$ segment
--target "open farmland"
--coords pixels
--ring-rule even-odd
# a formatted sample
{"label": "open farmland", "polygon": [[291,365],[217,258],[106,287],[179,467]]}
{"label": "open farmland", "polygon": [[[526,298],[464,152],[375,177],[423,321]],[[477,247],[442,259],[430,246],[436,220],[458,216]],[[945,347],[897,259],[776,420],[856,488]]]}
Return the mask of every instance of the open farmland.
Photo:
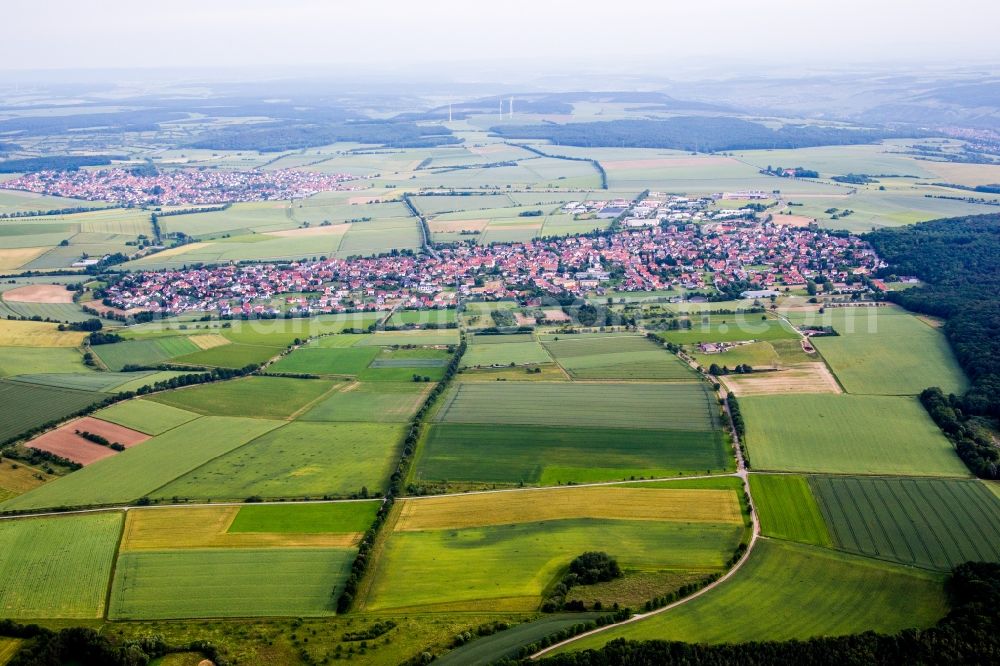
{"label": "open farmland", "polygon": [[106,592],[111,573],[122,516],[116,512],[93,515],[10,520],[0,523],[0,614],[8,618],[99,618],[103,614]]}
{"label": "open farmland", "polygon": [[111,444],[119,444],[127,448],[143,442],[149,439],[148,435],[122,426],[91,417],[84,417],[72,421],[31,440],[27,445],[32,448],[49,452],[61,457],[83,464],[87,464],[117,454],[113,448],[95,443],[83,437],[80,433],[88,433],[105,438]]}
{"label": "open farmland", "polygon": [[372,493],[386,488],[389,476],[393,470],[404,433],[402,425],[371,423],[342,423],[294,422],[269,433],[182,476],[160,488],[154,495],[161,498],[240,499],[255,496],[268,498],[342,496],[360,492],[364,486]]}
{"label": "open farmland", "polygon": [[437,421],[449,423],[478,423],[671,429],[694,431],[711,431],[715,427],[717,410],[706,387],[699,383],[681,384],[602,383],[598,384],[533,382],[520,384],[498,384],[460,383],[450,389],[437,415]]}
{"label": "open farmland", "polygon": [[172,391],[162,392],[149,396],[149,400],[185,410],[208,415],[237,416],[278,419],[287,418],[325,395],[334,385],[327,381],[317,380],[304,380],[276,377],[256,376],[222,382],[218,382]]}
{"label": "open farmland", "polygon": [[4,409],[4,417],[0,423],[0,441],[16,436],[31,428],[42,425],[50,421],[60,419],[102,400],[107,396],[101,393],[58,388],[4,380],[0,380],[0,402]]}
{"label": "open farmland", "polygon": [[826,360],[847,392],[858,394],[915,395],[930,386],[940,386],[944,392],[963,393],[967,384],[943,333],[911,315],[884,308],[868,308],[869,313],[858,313],[851,308],[827,309],[823,315],[807,316],[813,325],[832,325],[840,336],[814,338],[813,343]]}
{"label": "open farmland", "polygon": [[810,480],[837,547],[855,553],[927,568],[946,570],[965,561],[1000,561],[1000,499],[990,493],[980,482],[968,480],[825,477],[815,476]]}
{"label": "open farmland", "polygon": [[198,347],[184,336],[178,336],[144,340],[127,341],[95,346],[92,350],[110,370],[120,370],[127,365],[156,365],[184,355],[193,353],[198,351]]}
{"label": "open farmland", "polygon": [[157,435],[199,417],[199,414],[180,409],[156,402],[142,399],[135,399],[117,403],[95,413],[97,418],[117,424],[152,435]]}
{"label": "open farmland", "polygon": [[273,548],[263,549],[241,548],[240,549],[174,550],[123,553],[119,558],[111,594],[109,616],[115,619],[137,619],[272,616],[313,616],[334,614],[337,589],[346,579],[356,551],[350,548]]}
{"label": "open farmland", "polygon": [[373,347],[324,348],[313,344],[295,350],[270,367],[269,370],[278,373],[297,373],[321,375],[357,375],[367,368],[378,354],[379,348]]}
{"label": "open farmland", "polygon": [[696,377],[687,365],[655,343],[643,337],[633,336],[581,336],[560,337],[543,343],[545,348],[574,379],[636,379],[691,380]]}
{"label": "open farmland", "polygon": [[732,461],[721,434],[716,431],[694,431],[589,427],[510,425],[500,428],[490,424],[438,423],[431,427],[419,454],[414,475],[416,480],[545,484],[615,480],[639,476],[671,476],[680,473],[704,473],[709,470],[722,471],[731,468]]}
{"label": "open farmland", "polygon": [[768,341],[797,338],[797,333],[781,320],[763,315],[741,314],[732,315],[707,315],[693,316],[690,320],[690,328],[659,332],[661,339],[678,344],[694,344],[706,342]]}
{"label": "open farmland", "polygon": [[371,525],[381,504],[379,500],[331,503],[288,505],[284,506],[274,505],[246,506],[239,508],[236,518],[229,528],[229,533],[277,533],[289,535],[297,534],[336,533],[360,534],[366,531]]}
{"label": "open farmland", "polygon": [[831,546],[832,542],[822,515],[805,476],[752,474],[749,479],[763,535],[821,546]]}
{"label": "open farmland", "polygon": [[377,331],[373,334],[364,336],[356,345],[361,346],[427,345],[457,345],[459,341],[459,333],[457,329],[431,329],[427,330],[419,329],[406,331]]}
{"label": "open farmland", "polygon": [[406,422],[418,410],[433,385],[428,383],[385,381],[387,382],[353,382],[340,385],[299,418],[303,421],[319,421],[350,422],[365,421],[397,423]]}
{"label": "open farmland", "polygon": [[916,399],[911,397],[801,394],[793,395],[752,396],[741,400],[740,404],[747,426],[746,443],[753,468],[763,470],[857,474],[887,474],[937,476],[967,476],[968,472],[952,447]]}
{"label": "open farmland", "polygon": [[376,568],[365,606],[368,610],[421,607],[473,609],[486,602],[493,608],[532,610],[563,565],[584,550],[604,550],[617,557],[623,567],[647,569],[691,569],[709,571],[720,568],[742,536],[744,528],[735,492],[703,490],[688,491],[624,489],[584,488],[406,500],[394,509],[388,524],[392,529]]}
{"label": "open farmland", "polygon": [[715,589],[673,610],[572,643],[565,651],[598,647],[614,639],[649,640],[653,639],[711,643],[803,639],[818,636],[839,636],[871,630],[891,634],[905,628],[931,626],[947,612],[941,581],[937,575],[810,546],[764,539],[755,548],[738,574]]}
{"label": "open farmland", "polygon": [[194,352],[175,357],[173,361],[178,363],[227,368],[242,368],[248,365],[264,363],[278,354],[282,348],[275,347],[240,344],[226,344],[207,349],[200,349]]}
{"label": "open farmland", "polygon": [[14,376],[27,374],[62,373],[83,373],[89,370],[83,363],[82,355],[78,349],[60,348],[0,347],[0,376]]}
{"label": "open farmland", "polygon": [[262,435],[284,422],[259,419],[209,416],[186,423],[149,440],[144,444],[88,466],[55,482],[46,484],[28,493],[3,503],[0,509],[35,509],[65,506],[112,504],[133,502],[197,467]]}
{"label": "open farmland", "polygon": [[81,332],[63,331],[58,331],[58,325],[44,322],[0,320],[0,346],[9,347],[77,347],[82,344],[86,334]]}
{"label": "open farmland", "polygon": [[[462,365],[466,367],[489,366],[527,365],[532,364],[551,363],[552,359],[542,346],[538,343],[533,341],[490,344],[471,344],[462,359]],[[481,340],[483,335],[475,340]]]}

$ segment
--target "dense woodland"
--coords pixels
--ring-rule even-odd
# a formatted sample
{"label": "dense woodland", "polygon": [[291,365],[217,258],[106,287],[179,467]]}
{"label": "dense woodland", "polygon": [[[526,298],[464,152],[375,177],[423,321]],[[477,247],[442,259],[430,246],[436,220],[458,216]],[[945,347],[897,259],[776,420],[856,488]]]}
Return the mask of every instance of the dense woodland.
{"label": "dense woodland", "polygon": [[528,660],[521,662],[549,666],[641,666],[659,664],[711,665],[734,664],[844,665],[851,664],[996,664],[1000,656],[1000,564],[967,563],[955,568],[947,585],[952,611],[934,627],[926,630],[906,630],[892,637],[873,633],[833,638],[817,638],[806,641],[768,642],[716,645],[698,645],[679,642],[655,641],[642,642],[615,640],[600,649],[559,655],[536,662]]}
{"label": "dense woodland", "polygon": [[556,144],[587,147],[603,146],[645,148],[664,148],[704,152],[750,149],[788,149],[827,145],[843,145],[869,143],[888,138],[923,136],[920,131],[852,130],[808,125],[796,126],[785,126],[775,130],[761,124],[736,118],[714,117],[678,117],[665,120],[621,120],[581,123],[499,126],[491,128],[492,132],[511,139],[546,139]]}
{"label": "dense woodland", "polygon": [[926,282],[925,286],[889,293],[887,298],[910,310],[946,318],[945,331],[960,364],[972,381],[972,387],[958,403],[966,414],[1000,417],[1000,299],[996,298],[1000,290],[1000,214],[932,221],[897,229],[883,229],[868,234],[866,238],[889,264],[882,277],[915,276]]}

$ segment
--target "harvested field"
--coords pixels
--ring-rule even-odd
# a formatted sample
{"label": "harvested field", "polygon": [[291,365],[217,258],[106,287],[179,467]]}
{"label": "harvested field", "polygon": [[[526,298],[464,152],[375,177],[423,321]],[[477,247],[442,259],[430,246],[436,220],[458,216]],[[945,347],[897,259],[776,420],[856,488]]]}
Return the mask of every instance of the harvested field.
{"label": "harvested field", "polygon": [[349,532],[328,532],[318,531],[313,533],[229,531],[241,510],[238,506],[202,507],[132,509],[128,512],[120,550],[124,552],[135,551],[216,548],[254,548],[277,547],[306,548],[345,548],[355,546],[361,538],[361,531]]}
{"label": "harvested field", "polygon": [[841,388],[825,363],[817,362],[788,367],[780,370],[754,373],[747,375],[731,374],[719,378],[726,388],[738,397],[792,393],[842,393]]}
{"label": "harvested field", "polygon": [[471,219],[467,220],[433,220],[428,223],[432,233],[460,232],[461,231],[483,231],[489,223],[489,219]]}
{"label": "harvested field", "polygon": [[193,335],[188,337],[189,340],[202,350],[210,349],[225,345],[232,344],[230,340],[221,335],[215,334],[201,334],[199,335]]}
{"label": "harvested field", "polygon": [[58,331],[58,324],[32,321],[15,321],[0,319],[0,346],[13,347],[37,347],[41,348],[62,347],[77,347],[81,345],[87,334],[82,332],[64,331]]}
{"label": "harvested field", "polygon": [[84,465],[117,454],[115,450],[88,440],[76,433],[87,432],[106,438],[110,443],[119,443],[127,448],[148,440],[151,436],[122,426],[91,417],[85,417],[63,425],[56,429],[47,432],[27,443],[29,447],[48,452]]}
{"label": "harvested field", "polygon": [[286,238],[295,238],[317,236],[322,236],[341,235],[346,233],[351,229],[352,224],[335,224],[337,225],[319,226],[278,231],[267,232],[262,235]]}
{"label": "harvested field", "polygon": [[51,249],[48,247],[40,247],[36,248],[22,248],[0,249],[0,270],[16,270],[36,259]]}
{"label": "harvested field", "polygon": [[58,303],[72,303],[74,292],[66,289],[64,285],[29,285],[4,292],[2,298],[6,301],[12,302],[43,303],[47,304]]}
{"label": "harvested field", "polygon": [[626,519],[636,521],[675,521],[689,523],[719,523],[742,524],[739,500],[734,492],[726,490],[645,489],[606,487],[586,487],[573,489],[545,489],[535,491],[475,494],[456,497],[432,497],[401,500],[402,505],[395,531],[447,530],[568,519]]}
{"label": "harvested field", "polygon": [[772,215],[772,221],[777,225],[803,228],[808,226],[816,221],[815,218],[797,215]]}

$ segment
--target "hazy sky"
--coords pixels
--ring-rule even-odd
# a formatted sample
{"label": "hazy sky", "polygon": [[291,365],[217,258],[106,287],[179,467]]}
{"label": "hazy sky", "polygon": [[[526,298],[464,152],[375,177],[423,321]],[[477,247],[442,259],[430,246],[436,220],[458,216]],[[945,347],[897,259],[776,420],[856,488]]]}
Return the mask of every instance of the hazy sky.
{"label": "hazy sky", "polygon": [[365,65],[387,70],[396,65],[512,59],[529,62],[539,75],[575,60],[599,60],[612,64],[642,60],[653,70],[709,62],[789,61],[822,64],[865,61],[1000,61],[995,31],[1000,24],[1000,2],[989,0],[846,0],[819,3],[814,0],[496,0],[484,3],[478,0],[327,0],[19,0],[4,2],[0,68],[225,67],[252,65]]}

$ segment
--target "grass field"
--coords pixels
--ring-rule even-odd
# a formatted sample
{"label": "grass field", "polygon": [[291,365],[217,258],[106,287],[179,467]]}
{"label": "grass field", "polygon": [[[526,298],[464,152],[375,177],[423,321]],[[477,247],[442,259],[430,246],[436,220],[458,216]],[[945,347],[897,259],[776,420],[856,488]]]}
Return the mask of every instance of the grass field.
{"label": "grass field", "polygon": [[108,582],[111,574],[122,517],[118,512],[94,515],[48,518],[22,519],[0,523],[0,615],[7,618],[99,618],[103,613]]}
{"label": "grass field", "polygon": [[574,557],[588,550],[605,550],[626,567],[716,569],[721,567],[741,538],[743,525],[592,519],[568,519],[479,527],[391,533],[378,562],[366,606],[368,610],[420,607],[466,609],[485,607],[496,610],[532,610],[538,606],[542,592]]}
{"label": "grass field", "polygon": [[116,619],[192,618],[210,617],[293,616],[334,615],[337,591],[347,577],[356,551],[352,549],[306,549],[272,548],[265,549],[178,550],[174,551],[126,552],[119,557],[112,589],[109,616]]}
{"label": "grass field", "polygon": [[740,404],[747,425],[746,442],[753,469],[764,470],[858,474],[889,474],[927,476],[967,476],[968,472],[952,447],[916,399],[911,397],[802,394],[794,395],[752,396],[741,399]]}
{"label": "grass field", "polygon": [[832,542],[825,522],[808,483],[805,477],[792,475],[771,475],[751,474],[749,480],[763,535],[822,546],[831,546]]}
{"label": "grass field", "polygon": [[516,657],[520,648],[574,625],[591,621],[603,614],[599,612],[546,615],[537,620],[520,624],[509,629],[486,637],[478,638],[472,642],[445,654],[434,661],[440,666],[489,666],[503,659]]}
{"label": "grass field", "polygon": [[817,477],[810,480],[837,547],[851,552],[923,567],[946,570],[966,560],[1000,562],[1000,500],[977,481],[968,480]]}
{"label": "grass field", "polygon": [[459,333],[457,329],[439,329],[435,330],[393,331],[378,331],[373,334],[364,336],[356,345],[360,346],[424,345],[457,345],[459,341]]}
{"label": "grass field", "polygon": [[94,414],[97,418],[128,427],[152,435],[157,435],[199,417],[199,414],[149,400],[135,399],[117,403]]}
{"label": "grass field", "polygon": [[54,348],[0,347],[0,376],[13,376],[25,374],[56,373],[83,373],[89,370],[83,363],[81,352],[77,349],[63,348]]}
{"label": "grass field", "polygon": [[16,436],[32,427],[39,426],[53,420],[60,419],[103,399],[108,396],[101,393],[58,388],[6,380],[0,380],[0,402],[3,406],[4,415],[0,422],[0,441]]}
{"label": "grass field", "polygon": [[532,341],[521,342],[474,344],[470,345],[462,359],[462,365],[466,367],[504,365],[509,365],[513,363],[517,365],[536,364],[551,362],[551,357],[539,343]]}
{"label": "grass field", "polygon": [[290,505],[284,506],[270,505],[241,507],[235,519],[229,528],[229,532],[263,532],[292,534],[333,532],[362,533],[371,527],[380,506],[379,500],[335,503]]}
{"label": "grass field", "polygon": [[281,351],[280,347],[265,346],[242,344],[227,344],[227,345],[201,350],[175,357],[172,361],[183,364],[201,365],[213,367],[241,368],[251,364],[260,364],[274,357]]}
{"label": "grass field", "polygon": [[356,375],[363,371],[376,357],[379,351],[377,347],[324,348],[312,345],[294,351],[268,368],[275,372],[300,373],[323,375]]}
{"label": "grass field", "polygon": [[664,331],[658,334],[665,340],[679,344],[694,344],[705,342],[766,341],[796,338],[797,334],[783,321],[773,318],[761,319],[762,315],[704,315],[691,318],[691,328],[672,331]]}
{"label": "grass field", "polygon": [[433,385],[426,383],[385,381],[387,382],[356,382],[343,385],[323,399],[299,418],[304,421],[338,421],[405,422],[418,410]]}
{"label": "grass field", "polygon": [[818,337],[813,343],[826,360],[847,392],[861,394],[914,395],[931,386],[940,386],[945,393],[961,394],[968,385],[941,330],[930,326],[913,316],[879,308],[871,308],[871,316],[853,312],[851,308],[828,310],[816,319],[820,325],[832,325],[841,335],[834,337]]}
{"label": "grass field", "polygon": [[419,480],[547,484],[615,480],[636,476],[671,476],[681,473],[704,473],[708,470],[721,471],[731,468],[732,462],[720,433],[711,431],[654,430],[593,427],[551,427],[508,425],[502,428],[486,424],[439,423],[431,426],[418,458],[414,475]]}
{"label": "grass field", "polygon": [[345,329],[365,329],[385,315],[375,312],[360,312],[302,318],[263,320],[233,321],[231,327],[222,331],[223,335],[234,342],[241,344],[280,347],[285,347],[297,338],[303,340],[314,336],[330,334],[339,334]]}
{"label": "grass field", "polygon": [[93,351],[109,369],[117,371],[129,364],[138,365],[156,365],[184,355],[199,351],[198,347],[184,336],[178,336],[144,340],[135,340],[95,346]]}
{"label": "grass field", "polygon": [[18,375],[14,380],[21,382],[61,388],[65,388],[88,391],[115,392],[120,391],[119,386],[126,383],[139,382],[142,378],[149,377],[152,373],[145,371],[134,373],[95,372],[77,373],[45,373]]}
{"label": "grass field", "polygon": [[656,639],[711,643],[803,639],[818,636],[841,636],[870,630],[890,634],[906,628],[931,626],[947,612],[941,577],[936,575],[815,547],[774,540],[762,540],[755,548],[746,564],[735,577],[708,593],[678,608],[626,626],[606,631],[571,644],[564,651],[596,648],[617,637],[638,640]]}
{"label": "grass field", "polygon": [[55,482],[49,483],[0,505],[1,509],[33,509],[49,507],[123,503],[131,502],[151,493],[162,486],[211,460],[232,450],[282,424],[280,421],[214,416],[195,420],[177,427],[144,443],[86,467]]}
{"label": "grass field", "polygon": [[581,336],[563,336],[557,340],[545,341],[544,346],[555,359],[572,377],[582,379],[645,379],[690,380],[696,377],[690,368],[676,357],[644,337],[632,336]]}
{"label": "grass field", "polygon": [[269,433],[178,478],[157,491],[155,495],[162,498],[243,499],[254,495],[267,498],[340,496],[360,492],[363,486],[373,493],[385,489],[389,476],[393,470],[404,431],[401,425],[374,423],[338,423],[294,422]]}
{"label": "grass field", "polygon": [[716,409],[706,387],[698,383],[680,384],[601,383],[595,384],[533,382],[513,384],[495,384],[461,383],[449,390],[437,415],[439,421],[454,423],[482,423],[598,427],[612,427],[709,431],[715,429]]}
{"label": "grass field", "polygon": [[162,392],[150,396],[148,400],[201,414],[223,416],[240,416],[278,419],[287,418],[327,393],[334,385],[327,381],[258,376],[207,384],[179,390]]}

